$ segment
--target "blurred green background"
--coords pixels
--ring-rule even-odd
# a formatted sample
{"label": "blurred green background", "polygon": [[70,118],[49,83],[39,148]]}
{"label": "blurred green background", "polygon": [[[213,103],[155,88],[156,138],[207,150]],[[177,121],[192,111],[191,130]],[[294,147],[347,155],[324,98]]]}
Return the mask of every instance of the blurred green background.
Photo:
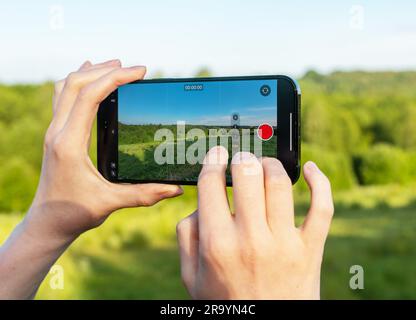
{"label": "blurred green background", "polygon": [[[416,298],[416,233],[416,188],[416,72],[336,72],[325,75],[310,70],[299,81],[303,92],[302,111],[302,161],[313,159],[331,179],[336,203],[336,212],[326,249],[322,274],[322,297],[328,299],[341,299]],[[110,217],[104,225],[81,236],[56,263],[64,267],[65,277],[64,290],[54,290],[49,286],[50,274],[46,279],[36,297],[46,299],[137,298],[189,298],[181,284],[175,232],[175,226],[179,219],[191,213],[196,207],[196,191],[194,187],[185,187],[185,194],[179,198],[165,201],[153,207],[123,210]],[[0,142],[2,170],[0,177],[0,242],[5,239],[27,210],[35,191],[41,165],[43,136],[51,117],[52,82],[39,85],[0,85]],[[297,218],[300,224],[307,209],[309,196],[302,177],[295,187]],[[363,266],[365,273],[365,290],[350,290],[349,285],[349,268],[356,264]],[[95,143],[90,154],[95,161]],[[209,69],[196,75],[209,74]]]}
{"label": "blurred green background", "polygon": [[[359,299],[416,298],[416,25],[414,0],[378,1],[350,0],[228,1],[156,0],[149,1],[16,0],[0,2],[0,33],[2,49],[0,63],[0,242],[4,241],[29,207],[37,185],[41,165],[43,137],[52,115],[51,102],[54,81],[64,77],[87,59],[95,63],[118,57],[124,65],[145,64],[150,77],[172,77],[286,74],[298,79],[302,89],[302,161],[314,160],[330,178],[334,191],[336,211],[325,253],[322,274],[322,297],[326,299]],[[42,284],[37,299],[137,298],[189,298],[181,284],[175,232],[176,222],[196,209],[196,189],[186,186],[184,196],[162,202],[154,207],[123,210],[112,215],[104,225],[81,236],[57,263],[64,268],[64,290],[53,290],[50,285],[51,275]],[[301,223],[309,203],[309,195],[302,177],[295,187],[297,223]],[[352,290],[349,286],[351,265],[361,265],[364,269],[364,290]],[[96,161],[94,133],[91,157]]]}

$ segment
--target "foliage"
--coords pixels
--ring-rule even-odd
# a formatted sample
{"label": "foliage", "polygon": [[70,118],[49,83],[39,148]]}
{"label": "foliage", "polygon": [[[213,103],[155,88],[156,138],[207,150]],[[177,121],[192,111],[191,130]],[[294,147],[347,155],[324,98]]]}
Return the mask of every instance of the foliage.
{"label": "foliage", "polygon": [[[196,187],[184,187],[184,196],[162,202],[153,207],[123,210],[113,215],[101,226],[82,235],[56,263],[64,268],[64,290],[53,290],[49,284],[54,276],[50,272],[40,289],[37,299],[184,299],[188,298],[180,279],[179,256],[176,243],[175,228],[177,221],[194,210],[196,205]],[[384,190],[389,194],[395,189],[394,193],[401,195],[409,192],[408,188],[392,186],[378,186],[376,190],[372,187],[357,187],[351,190],[337,192],[336,196],[343,199],[348,199],[349,203],[337,201],[336,212],[324,255],[322,275],[322,299],[414,299],[416,295],[416,279],[413,275],[416,262],[415,232],[416,224],[414,194],[398,207],[376,204],[367,207],[367,200],[373,198],[376,202],[380,200],[374,192],[385,198]],[[350,277],[349,268],[357,264],[363,266],[365,273],[365,290],[351,290],[348,285]],[[19,214],[0,214],[0,243],[4,240],[21,218]],[[296,202],[302,206],[296,208],[298,225],[302,222],[308,199]],[[228,189],[231,202],[233,193]]]}
{"label": "foliage", "polygon": [[413,182],[416,172],[415,158],[413,153],[406,152],[399,148],[386,144],[377,144],[369,149],[363,156],[357,159],[357,168],[360,179],[364,184],[385,184],[397,182],[398,183],[408,183]]}
{"label": "foliage", "polygon": [[[414,271],[416,253],[413,245],[415,241],[414,188],[416,170],[416,72],[335,72],[326,76],[310,70],[300,81],[302,89],[302,162],[313,159],[331,179],[336,203],[336,213],[324,260],[322,298],[415,298],[416,278],[410,276]],[[162,202],[153,208],[128,209],[111,217],[103,226],[82,236],[58,262],[65,269],[65,290],[52,290],[48,285],[48,277],[41,288],[38,298],[187,298],[180,280],[178,259],[175,236],[175,225],[180,218],[192,212],[196,206],[196,189],[188,186],[183,197]],[[2,171],[0,175],[0,235],[0,243],[7,237],[28,207],[36,189],[42,158],[43,138],[52,114],[51,105],[53,84],[46,83],[39,85],[0,85],[0,158]],[[351,291],[348,286],[348,268],[355,263],[365,267],[365,291]],[[302,180],[295,187],[297,203],[307,203],[309,195],[305,191],[307,187]],[[136,131],[135,135],[145,142],[152,138]],[[91,155],[95,159],[95,134],[92,138]],[[127,135],[119,137],[124,144],[131,144]],[[199,71],[198,76],[210,76],[210,70]],[[301,207],[296,212],[305,212],[306,208]],[[298,224],[302,217],[297,217]]]}
{"label": "foliage", "polygon": [[36,187],[37,179],[37,174],[32,167],[27,165],[27,163],[21,158],[17,157],[13,157],[8,159],[8,160],[2,168],[3,172],[0,177],[0,211],[21,212],[25,210],[30,204],[34,195],[34,191]]}
{"label": "foliage", "polygon": [[[303,95],[302,112],[302,136],[304,152],[302,154],[302,160],[316,159],[322,167],[328,174],[335,189],[340,189],[352,187],[354,181],[365,185],[390,183],[395,182],[405,184],[415,180],[416,174],[413,163],[415,158],[416,142],[416,92],[411,85],[416,83],[416,72],[381,72],[377,73],[355,72],[337,72],[327,75],[322,75],[314,71],[308,71],[300,81]],[[330,154],[335,154],[343,159],[340,163]],[[310,154],[310,146],[314,146],[314,153]],[[341,164],[339,168],[332,168],[337,163]],[[345,183],[340,183],[341,179],[346,179]],[[335,177],[344,174],[345,178]],[[403,87],[402,83],[408,84]],[[301,184],[299,189],[303,189]]]}
{"label": "foliage", "polygon": [[[393,182],[406,183],[416,177],[415,170],[411,169],[416,148],[416,90],[412,90],[416,83],[416,72],[383,72],[377,73],[355,72],[335,72],[326,76],[310,70],[300,81],[302,89],[302,137],[303,145],[302,160],[315,160],[330,177],[335,190],[352,188],[357,184],[380,184]],[[11,191],[8,187],[9,175],[3,175],[0,179],[0,206],[4,211],[20,210],[24,211],[28,205],[28,195],[33,195],[36,187],[36,176],[40,170],[42,154],[42,140],[51,117],[51,102],[53,87],[50,82],[40,85],[0,85],[0,160],[4,171],[11,166],[16,174],[12,181],[15,186],[20,186],[20,191],[13,194],[14,204],[7,200]],[[120,144],[144,143],[153,140],[154,131],[159,127],[131,126],[120,124]],[[198,72],[198,76],[207,76],[211,74],[209,69],[203,68]],[[304,191],[307,186],[301,182],[297,190]],[[176,134],[176,126],[172,126],[172,131]]]}
{"label": "foliage", "polygon": [[[349,189],[357,183],[352,169],[352,164],[350,158],[345,153],[333,151],[323,148],[318,145],[312,145],[304,143],[302,146],[302,162],[312,159],[328,177],[330,179],[332,187],[337,190]],[[300,190],[306,190],[307,188],[305,182],[301,180],[297,188]]]}
{"label": "foliage", "polygon": [[209,68],[205,67],[200,68],[197,72],[196,71],[195,77],[211,77],[212,75],[212,73]]}

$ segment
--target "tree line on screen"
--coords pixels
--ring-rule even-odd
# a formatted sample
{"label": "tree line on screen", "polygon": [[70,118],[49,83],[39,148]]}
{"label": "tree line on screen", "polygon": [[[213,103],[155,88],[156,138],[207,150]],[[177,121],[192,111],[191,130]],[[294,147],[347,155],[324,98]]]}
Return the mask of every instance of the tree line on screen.
{"label": "tree line on screen", "polygon": [[[316,161],[329,176],[335,190],[354,188],[358,185],[386,184],[395,183],[406,184],[416,180],[416,72],[336,72],[324,75],[310,70],[299,80],[302,90],[302,162],[311,159]],[[43,148],[43,138],[52,115],[51,106],[53,83],[45,83],[38,85],[0,85],[0,159],[1,163],[0,184],[0,212],[25,211],[30,203],[36,189],[41,163]],[[145,125],[137,134],[143,137],[143,141],[153,140],[153,130],[147,130]],[[198,75],[209,76],[209,70],[205,69]],[[128,135],[120,137],[124,143],[129,143]],[[307,188],[302,181],[297,188],[301,190]],[[92,149],[95,149],[95,134],[92,140]]]}
{"label": "tree line on screen", "polygon": [[[170,130],[173,134],[176,139],[177,135],[177,124],[141,124],[137,125],[131,124],[125,124],[119,121],[118,126],[119,130],[118,131],[119,144],[129,144],[144,143],[153,142],[155,133],[160,129],[166,129]],[[185,134],[190,130],[194,129],[198,129],[203,131],[206,137],[210,136],[209,135],[209,130],[216,130],[215,133],[219,135],[222,134],[226,134],[232,128],[229,126],[207,126],[201,125],[185,124]],[[250,130],[250,135],[254,135],[255,132],[254,127],[243,127]],[[238,128],[241,136],[242,133],[242,128]]]}

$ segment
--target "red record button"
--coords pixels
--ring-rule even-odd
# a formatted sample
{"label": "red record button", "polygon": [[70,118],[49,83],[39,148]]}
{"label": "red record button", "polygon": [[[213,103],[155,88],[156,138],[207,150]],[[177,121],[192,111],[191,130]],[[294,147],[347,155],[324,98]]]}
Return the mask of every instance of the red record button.
{"label": "red record button", "polygon": [[264,123],[266,124],[262,124],[258,127],[257,132],[258,137],[262,140],[265,141],[270,140],[273,135],[274,131],[272,126],[268,124]]}

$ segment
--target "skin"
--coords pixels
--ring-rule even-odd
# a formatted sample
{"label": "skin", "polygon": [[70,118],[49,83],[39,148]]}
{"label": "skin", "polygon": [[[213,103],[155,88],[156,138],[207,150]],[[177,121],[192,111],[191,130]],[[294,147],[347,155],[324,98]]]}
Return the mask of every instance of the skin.
{"label": "skin", "polygon": [[228,156],[226,149],[218,146],[208,151],[198,182],[198,210],[177,224],[177,233],[180,251],[182,279],[191,297],[195,299],[320,299],[320,273],[325,241],[329,230],[334,209],[329,181],[313,162],[307,162],[304,166],[304,177],[311,191],[311,206],[303,224],[297,228],[294,219],[294,207],[291,181],[282,165],[277,159],[269,158],[258,159],[252,154],[244,152],[234,155],[231,167],[233,183],[234,214],[231,213],[225,187],[225,173]]}
{"label": "skin", "polygon": [[93,65],[87,61],[77,71],[70,74],[63,80],[56,83],[53,101],[53,118],[45,137],[42,170],[37,192],[29,210],[23,221],[19,224],[0,249],[0,299],[24,299],[33,297],[42,281],[55,261],[80,234],[103,223],[110,214],[119,208],[143,206],[150,206],[163,199],[183,194],[180,186],[157,184],[147,184],[127,185],[110,183],[99,174],[89,157],[88,152],[91,131],[99,103],[120,85],[143,78],[146,71],[145,67],[139,66],[128,68],[122,68],[119,60],[113,60],[104,63]]}
{"label": "skin", "polygon": [[[225,188],[225,172],[228,156],[227,151],[221,147],[215,147],[208,152],[198,182],[198,210],[178,224],[177,229],[181,261],[182,279],[191,296],[198,299],[319,299],[320,271],[324,247],[334,209],[329,181],[311,161],[304,165],[304,176],[311,190],[311,207],[304,223],[300,228],[295,228],[292,189],[291,182],[280,162],[271,158],[258,159],[250,153],[238,153],[232,160],[233,186],[235,214],[231,214]],[[78,70],[56,84],[53,102],[53,118],[45,137],[43,163],[39,185],[33,202],[25,218],[15,229],[0,249],[0,299],[22,299],[33,298],[49,270],[58,258],[79,235],[102,224],[111,213],[120,208],[152,205],[161,200],[183,194],[180,186],[157,184],[126,185],[110,183],[99,174],[88,155],[91,130],[100,102],[119,86],[132,81],[142,79],[147,70],[142,66],[123,68],[117,59],[103,63],[94,65],[87,61]]]}

